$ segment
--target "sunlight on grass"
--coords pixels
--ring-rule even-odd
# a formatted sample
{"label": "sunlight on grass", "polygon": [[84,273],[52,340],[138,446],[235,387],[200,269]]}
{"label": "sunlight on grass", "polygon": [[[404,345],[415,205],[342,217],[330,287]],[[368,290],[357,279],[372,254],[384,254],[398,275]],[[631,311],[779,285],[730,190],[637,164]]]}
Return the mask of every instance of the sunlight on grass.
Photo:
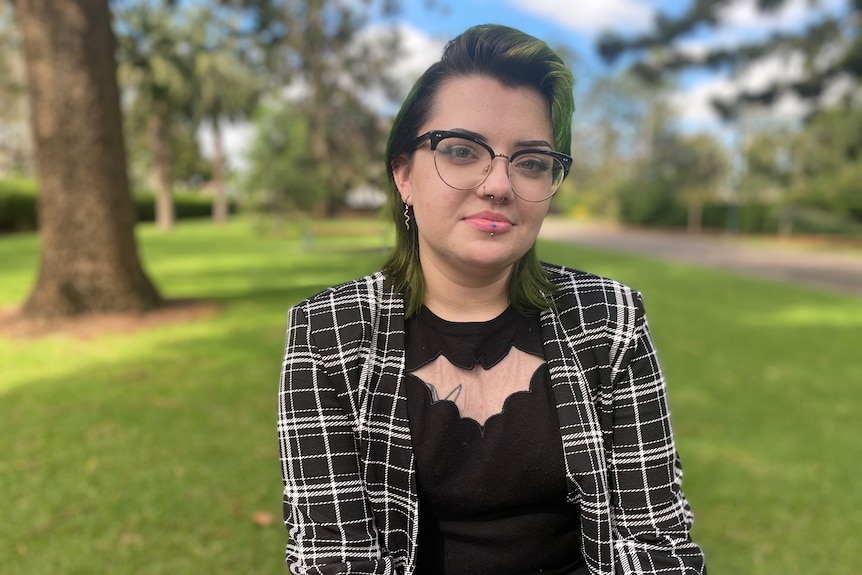
{"label": "sunlight on grass", "polygon": [[855,308],[839,305],[833,307],[818,305],[799,304],[794,306],[779,310],[769,316],[760,316],[752,318],[751,322],[767,322],[788,327],[816,326],[820,327],[827,326],[862,329],[862,303]]}
{"label": "sunlight on grass", "polygon": [[[239,220],[225,227],[183,222],[169,235],[143,225],[139,232],[143,262],[166,297],[212,299],[224,304],[220,314],[200,321],[82,339],[63,334],[40,338],[0,338],[0,410],[5,446],[0,459],[0,563],[3,574],[110,573],[120,574],[285,573],[282,558],[286,534],[280,524],[281,487],[275,431],[275,400],[288,306],[318,290],[378,269],[391,239],[379,221],[319,222],[311,242],[301,223],[287,222],[278,235],[258,233],[258,223]],[[712,573],[803,575],[816,564],[837,575],[855,573],[855,532],[862,527],[862,491],[856,488],[862,460],[859,444],[862,368],[857,360],[862,301],[708,270],[543,242],[539,251],[544,259],[620,279],[644,293],[651,328],[668,381],[676,434],[685,472],[685,488],[696,514],[695,538],[706,548]],[[0,237],[0,307],[18,304],[33,284],[39,241],[32,235]],[[261,511],[275,522],[269,526],[255,519]]]}

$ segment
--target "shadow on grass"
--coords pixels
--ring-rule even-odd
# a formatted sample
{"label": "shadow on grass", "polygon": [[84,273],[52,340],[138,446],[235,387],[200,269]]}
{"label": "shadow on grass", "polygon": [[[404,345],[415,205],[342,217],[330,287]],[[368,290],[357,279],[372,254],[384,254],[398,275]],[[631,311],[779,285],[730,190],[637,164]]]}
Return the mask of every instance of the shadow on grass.
{"label": "shadow on grass", "polygon": [[[67,341],[66,350],[80,356],[63,374],[32,379],[29,384],[4,393],[0,414],[5,430],[0,485],[6,518],[0,530],[5,549],[4,573],[104,572],[109,564],[111,573],[282,573],[282,548],[287,536],[280,524],[280,480],[275,431],[276,392],[282,353],[284,327],[282,317],[264,321],[261,313],[250,314],[246,310],[226,311],[224,317],[170,329],[157,329],[130,337],[112,337],[112,353],[103,356],[96,348],[106,342],[98,340],[78,344]],[[257,512],[269,514],[274,524],[262,528]],[[47,361],[63,361],[61,353]]]}

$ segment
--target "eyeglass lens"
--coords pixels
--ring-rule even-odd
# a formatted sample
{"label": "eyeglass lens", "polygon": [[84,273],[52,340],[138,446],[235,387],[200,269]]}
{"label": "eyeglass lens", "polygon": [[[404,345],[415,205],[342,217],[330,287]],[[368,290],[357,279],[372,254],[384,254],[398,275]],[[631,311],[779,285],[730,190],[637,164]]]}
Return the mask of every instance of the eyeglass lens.
{"label": "eyeglass lens", "polygon": [[[434,155],[435,166],[440,177],[448,185],[454,188],[464,190],[472,189],[484,182],[491,170],[493,159],[487,149],[472,140],[455,137],[443,138],[437,145]],[[521,198],[528,201],[541,201],[553,196],[565,175],[563,164],[554,156],[538,151],[530,151],[525,153],[516,153],[509,162],[508,173],[512,190]]]}

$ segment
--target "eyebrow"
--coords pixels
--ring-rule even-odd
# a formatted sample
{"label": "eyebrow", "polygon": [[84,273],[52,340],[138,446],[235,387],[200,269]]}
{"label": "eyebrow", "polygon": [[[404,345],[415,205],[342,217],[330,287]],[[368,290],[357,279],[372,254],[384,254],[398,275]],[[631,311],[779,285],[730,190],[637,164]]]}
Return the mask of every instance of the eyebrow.
{"label": "eyebrow", "polygon": [[[546,147],[552,149],[554,148],[545,140],[519,140],[515,142],[515,147],[520,148]],[[486,136],[473,131],[461,128],[453,128],[448,131],[461,133],[477,138],[485,142],[487,142]]]}

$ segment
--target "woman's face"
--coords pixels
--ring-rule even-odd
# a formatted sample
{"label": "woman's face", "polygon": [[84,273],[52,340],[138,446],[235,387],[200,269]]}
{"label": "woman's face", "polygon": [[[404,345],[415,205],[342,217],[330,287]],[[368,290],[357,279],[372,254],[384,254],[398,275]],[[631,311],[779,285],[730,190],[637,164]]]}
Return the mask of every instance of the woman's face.
{"label": "woman's face", "polygon": [[[402,200],[413,208],[423,270],[428,274],[430,266],[447,275],[453,274],[460,281],[475,281],[509,272],[513,264],[528,251],[535,241],[548,210],[550,199],[536,203],[526,202],[513,193],[508,177],[508,161],[504,158],[494,158],[490,174],[483,184],[468,190],[454,189],[441,180],[435,167],[434,154],[426,140],[413,154],[396,165],[393,172]],[[482,139],[498,154],[509,156],[521,149],[538,147],[552,149],[553,138],[547,102],[537,90],[527,87],[508,87],[489,77],[473,75],[447,79],[437,91],[428,120],[416,136],[431,130],[466,131]]]}

